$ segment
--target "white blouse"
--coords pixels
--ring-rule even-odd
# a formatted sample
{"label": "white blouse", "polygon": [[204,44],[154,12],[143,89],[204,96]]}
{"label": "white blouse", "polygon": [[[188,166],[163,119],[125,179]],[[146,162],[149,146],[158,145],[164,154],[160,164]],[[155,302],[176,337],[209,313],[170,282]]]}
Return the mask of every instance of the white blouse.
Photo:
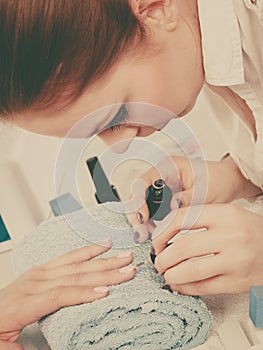
{"label": "white blouse", "polygon": [[[202,38],[204,65],[206,84],[204,90],[216,118],[224,134],[225,140],[229,147],[230,154],[239,167],[244,176],[263,189],[263,0],[198,0],[198,7]],[[237,108],[232,108],[225,102],[233,92],[246,102],[253,114],[243,112]],[[250,114],[253,120],[249,119]]]}

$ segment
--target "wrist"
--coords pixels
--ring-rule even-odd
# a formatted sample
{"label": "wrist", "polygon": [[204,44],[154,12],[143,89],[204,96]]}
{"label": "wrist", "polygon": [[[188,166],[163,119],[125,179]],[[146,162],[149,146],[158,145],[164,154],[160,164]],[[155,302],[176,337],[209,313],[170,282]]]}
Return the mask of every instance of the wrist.
{"label": "wrist", "polygon": [[244,177],[241,171],[233,159],[229,156],[227,157],[222,159],[221,161],[224,165],[230,177],[229,179],[231,186],[230,201],[242,198],[247,198],[255,195],[261,192],[260,188],[255,185],[249,180]]}
{"label": "wrist", "polygon": [[0,321],[0,341],[9,342],[15,342],[19,336],[21,332],[20,330],[16,329],[15,324],[17,323],[17,319],[18,313],[17,308],[13,300],[9,298],[10,292],[8,287],[5,288],[0,290],[0,308],[1,312]]}

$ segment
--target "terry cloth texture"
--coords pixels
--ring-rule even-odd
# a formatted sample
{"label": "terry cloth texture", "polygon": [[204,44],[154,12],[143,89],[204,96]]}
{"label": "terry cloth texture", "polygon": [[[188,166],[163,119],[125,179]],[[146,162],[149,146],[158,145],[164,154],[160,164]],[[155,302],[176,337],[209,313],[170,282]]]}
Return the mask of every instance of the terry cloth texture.
{"label": "terry cloth texture", "polygon": [[[62,308],[58,311],[40,320],[40,327],[52,350],[84,350],[88,349],[101,350],[108,350],[119,349],[123,350],[134,349],[152,350],[153,346],[155,350],[181,349],[191,349],[198,345],[203,343],[209,334],[212,324],[211,316],[204,302],[198,297],[183,296],[160,288],[164,283],[163,279],[154,272],[151,264],[140,266],[134,279],[121,285],[111,287],[110,296],[92,303]],[[113,247],[132,248],[135,264],[142,262],[149,256],[149,242],[143,245],[133,243],[133,232],[123,215],[113,213],[103,206],[97,206],[89,209],[89,214],[85,209],[43,223],[17,243],[14,252],[14,258],[17,274],[20,275],[31,267],[41,265],[62,254],[89,244],[85,236],[92,242],[102,241],[109,237],[113,240]],[[106,257],[114,255],[120,252],[121,248],[114,248],[101,256]]]}

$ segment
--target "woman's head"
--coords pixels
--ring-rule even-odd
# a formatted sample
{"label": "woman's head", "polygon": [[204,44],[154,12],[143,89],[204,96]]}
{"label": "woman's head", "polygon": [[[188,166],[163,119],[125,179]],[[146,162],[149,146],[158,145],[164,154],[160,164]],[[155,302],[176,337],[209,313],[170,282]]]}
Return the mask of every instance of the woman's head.
{"label": "woman's head", "polygon": [[21,111],[30,107],[42,108],[53,104],[67,89],[67,99],[60,100],[61,107],[73,101],[80,96],[84,88],[97,80],[107,72],[121,55],[133,45],[135,37],[142,38],[144,34],[144,30],[132,12],[128,0],[6,0],[0,0],[0,40],[1,44],[0,75],[1,96],[0,101],[0,114],[8,114]]}
{"label": "woman's head", "polygon": [[[0,0],[0,113],[3,117],[12,118],[21,126],[40,133],[63,136],[80,118],[107,105],[129,102],[144,102],[158,105],[166,108],[178,115],[183,115],[192,105],[201,87],[203,76],[198,34],[199,26],[196,20],[197,9],[195,0],[44,0]],[[95,132],[106,126],[104,122],[110,115],[100,120],[92,120]]]}

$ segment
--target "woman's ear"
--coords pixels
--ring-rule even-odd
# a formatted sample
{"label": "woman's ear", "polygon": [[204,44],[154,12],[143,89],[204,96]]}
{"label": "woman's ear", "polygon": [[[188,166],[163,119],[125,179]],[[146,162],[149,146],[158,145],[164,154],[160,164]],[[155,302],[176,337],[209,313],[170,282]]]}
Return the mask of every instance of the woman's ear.
{"label": "woman's ear", "polygon": [[177,0],[130,0],[130,5],[132,10],[134,14],[137,18],[144,26],[154,29],[161,28],[167,31],[173,31],[175,28],[177,23],[178,13]]}

